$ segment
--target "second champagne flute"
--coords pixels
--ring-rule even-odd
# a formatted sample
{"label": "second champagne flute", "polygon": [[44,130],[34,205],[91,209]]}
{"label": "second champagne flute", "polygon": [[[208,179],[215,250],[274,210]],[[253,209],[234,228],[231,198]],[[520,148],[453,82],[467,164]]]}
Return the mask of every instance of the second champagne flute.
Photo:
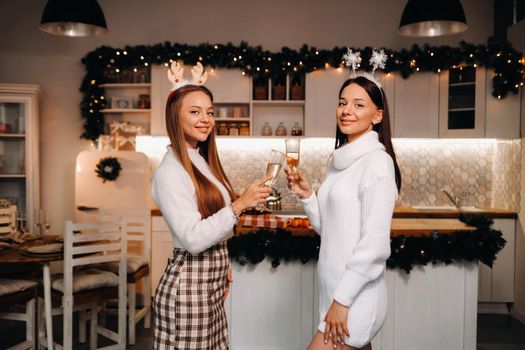
{"label": "second champagne flute", "polygon": [[[286,159],[287,165],[289,169],[292,173],[296,172],[299,165],[300,153],[300,138],[294,138],[292,139],[285,139],[286,153]],[[294,184],[292,184],[292,193],[294,193]]]}

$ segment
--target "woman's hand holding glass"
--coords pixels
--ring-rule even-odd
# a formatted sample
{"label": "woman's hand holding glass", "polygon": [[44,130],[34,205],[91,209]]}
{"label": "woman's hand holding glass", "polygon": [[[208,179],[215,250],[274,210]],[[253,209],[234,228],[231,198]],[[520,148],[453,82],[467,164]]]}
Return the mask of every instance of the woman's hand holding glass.
{"label": "woman's hand holding glass", "polygon": [[304,174],[301,170],[296,167],[288,167],[284,170],[287,176],[288,184],[288,188],[298,195],[300,199],[305,199],[311,196],[313,192],[313,188]]}
{"label": "woman's hand holding glass", "polygon": [[245,209],[254,207],[259,204],[265,202],[267,198],[272,192],[272,188],[266,185],[268,181],[272,180],[273,176],[267,176],[257,180],[248,186],[241,196],[239,196],[232,204],[232,208],[239,216],[244,209]]}

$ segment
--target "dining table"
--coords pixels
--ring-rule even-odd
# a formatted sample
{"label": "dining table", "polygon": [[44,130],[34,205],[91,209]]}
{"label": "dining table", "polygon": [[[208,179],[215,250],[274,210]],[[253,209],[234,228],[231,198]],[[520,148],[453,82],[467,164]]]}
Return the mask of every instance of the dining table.
{"label": "dining table", "polygon": [[44,299],[44,304],[47,341],[47,349],[53,349],[53,340],[51,336],[53,334],[51,294],[51,286],[50,263],[56,261],[63,261],[63,250],[50,253],[31,253],[28,249],[36,246],[63,242],[63,236],[47,235],[31,240],[27,240],[20,243],[16,242],[12,242],[7,246],[2,246],[0,253],[0,265],[5,269],[9,265],[16,265],[39,264],[42,268],[42,272]]}

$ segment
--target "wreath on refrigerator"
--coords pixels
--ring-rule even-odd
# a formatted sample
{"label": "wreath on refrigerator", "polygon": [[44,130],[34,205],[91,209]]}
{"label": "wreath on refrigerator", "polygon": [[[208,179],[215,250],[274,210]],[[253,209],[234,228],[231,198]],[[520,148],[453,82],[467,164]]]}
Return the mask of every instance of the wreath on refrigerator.
{"label": "wreath on refrigerator", "polygon": [[105,157],[107,158],[102,158],[96,166],[95,172],[96,172],[98,177],[102,178],[104,183],[107,181],[115,181],[118,177],[122,168],[120,163],[117,158],[113,157]]}

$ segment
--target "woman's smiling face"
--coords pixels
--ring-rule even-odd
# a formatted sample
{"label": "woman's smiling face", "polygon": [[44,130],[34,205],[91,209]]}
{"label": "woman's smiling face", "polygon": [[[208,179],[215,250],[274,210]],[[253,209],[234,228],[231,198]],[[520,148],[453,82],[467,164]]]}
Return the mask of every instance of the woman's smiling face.
{"label": "woman's smiling face", "polygon": [[372,130],[374,124],[381,122],[382,118],[382,111],[373,102],[365,90],[357,84],[353,83],[344,88],[340,96],[336,112],[337,124],[341,132],[348,136],[348,142],[351,142],[366,133]]}
{"label": "woman's smiling face", "polygon": [[197,147],[198,142],[204,142],[213,130],[215,125],[214,110],[213,105],[208,95],[200,91],[194,91],[185,96],[181,104],[179,116],[186,143],[189,147],[193,148]]}

